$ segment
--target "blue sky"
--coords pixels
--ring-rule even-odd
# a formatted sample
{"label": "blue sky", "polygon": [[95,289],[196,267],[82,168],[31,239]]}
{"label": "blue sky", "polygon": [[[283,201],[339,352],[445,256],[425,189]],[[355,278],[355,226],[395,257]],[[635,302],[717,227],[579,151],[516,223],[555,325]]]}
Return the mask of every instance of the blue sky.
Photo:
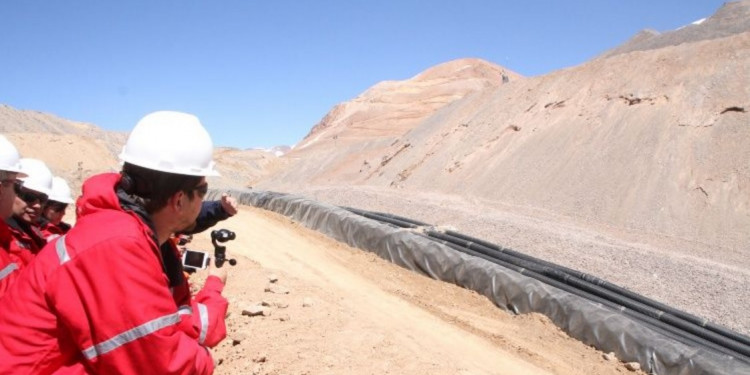
{"label": "blue sky", "polygon": [[713,14],[725,1],[703,0],[592,0],[571,1],[541,0],[506,1],[442,0],[346,0],[188,1],[149,0],[135,1],[95,0],[81,1],[8,0],[0,2],[0,102],[17,108],[48,112],[67,119],[89,122],[109,130],[128,131],[145,113],[165,109],[195,113],[212,135],[215,145],[246,148],[298,143],[335,104],[351,99],[381,80],[405,80],[432,66],[458,58],[475,57],[484,59],[529,77],[582,63],[619,45],[644,28],[666,32]]}

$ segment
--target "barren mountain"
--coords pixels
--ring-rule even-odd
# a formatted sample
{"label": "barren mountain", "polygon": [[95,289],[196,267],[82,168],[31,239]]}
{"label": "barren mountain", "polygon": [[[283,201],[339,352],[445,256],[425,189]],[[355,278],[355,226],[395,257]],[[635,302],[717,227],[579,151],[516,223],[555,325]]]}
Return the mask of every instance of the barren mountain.
{"label": "barren mountain", "polygon": [[[509,82],[501,84],[500,69],[480,60],[457,60],[400,83],[379,84],[352,101],[336,106],[313,130],[299,148],[285,157],[290,165],[260,184],[271,188],[294,190],[301,185],[364,185],[453,194],[537,209],[617,227],[676,237],[736,250],[746,246],[750,224],[750,133],[748,129],[750,102],[750,38],[748,17],[742,17],[749,2],[728,4],[705,22],[649,39],[666,45],[647,48],[636,43],[621,52],[610,54],[582,65],[531,78],[510,77]],[[449,96],[444,89],[468,82],[470,89]],[[425,86],[425,76],[442,84]],[[465,72],[449,85],[451,75],[458,71]],[[441,99],[439,106],[424,97]]]}
{"label": "barren mountain", "polygon": [[218,178],[211,178],[210,182],[213,187],[250,187],[252,182],[264,177],[268,174],[271,167],[277,163],[278,158],[277,154],[284,152],[277,149],[266,150],[258,149],[249,149],[243,150],[232,148],[220,148],[215,149],[215,159],[217,164],[217,168],[222,176]]}
{"label": "barren mountain", "polygon": [[354,139],[362,141],[400,135],[414,127],[418,123],[446,105],[471,93],[502,85],[503,75],[508,79],[515,79],[519,76],[496,65],[477,59],[461,59],[436,66],[410,79],[403,81],[386,81],[378,83],[353,100],[335,106],[311,131],[296,148],[296,152],[320,144],[322,140]]}
{"label": "barren mountain", "polygon": [[[437,107],[426,107],[421,100],[401,96],[401,108],[421,108],[422,117],[410,117],[408,110],[381,115],[382,103],[364,100],[365,94],[333,109],[305,140],[304,146],[281,158],[280,170],[256,184],[259,188],[299,193],[329,203],[393,213],[448,227],[598,276],[637,292],[745,333],[750,332],[749,293],[750,187],[750,1],[727,3],[712,17],[664,34],[645,30],[624,45],[586,63],[537,77],[510,77],[452,97]],[[457,63],[485,65],[480,59]]]}
{"label": "barren mountain", "polygon": [[705,40],[710,40],[742,33],[750,30],[750,7],[745,1],[725,3],[713,16],[705,19],[697,20],[691,24],[662,34],[653,30],[645,30],[633,37],[626,43],[604,54],[604,56],[612,56],[617,54],[638,51],[643,51]]}
{"label": "barren mountain", "polygon": [[[74,191],[78,191],[82,182],[86,177],[99,172],[119,169],[118,155],[121,151],[127,137],[126,133],[106,131],[95,125],[63,119],[51,114],[36,111],[16,109],[0,103],[0,133],[8,137],[19,150],[22,156],[41,159],[51,168],[54,174],[66,178]],[[289,149],[285,147],[269,150],[242,150],[231,148],[216,147],[215,157],[222,178],[212,179],[213,186],[226,186],[243,187],[265,175],[269,164],[278,158],[277,154],[282,154]]]}
{"label": "barren mountain", "polygon": [[53,173],[66,178],[74,190],[79,189],[83,179],[91,174],[119,168],[116,156],[126,139],[126,134],[103,130],[92,124],[66,120],[48,113],[26,110],[19,110],[6,105],[0,105],[0,132],[9,138],[18,149],[22,156],[41,159],[52,169]]}
{"label": "barren mountain", "polygon": [[362,154],[375,157],[383,154],[393,140],[401,136],[432,116],[438,111],[450,106],[458,100],[489,90],[519,79],[520,75],[480,59],[460,59],[433,67],[408,80],[380,82],[352,100],[335,106],[284,159],[270,179],[274,181],[293,181],[308,180],[312,182],[327,182],[330,178],[346,181],[352,180],[351,173],[361,168]]}

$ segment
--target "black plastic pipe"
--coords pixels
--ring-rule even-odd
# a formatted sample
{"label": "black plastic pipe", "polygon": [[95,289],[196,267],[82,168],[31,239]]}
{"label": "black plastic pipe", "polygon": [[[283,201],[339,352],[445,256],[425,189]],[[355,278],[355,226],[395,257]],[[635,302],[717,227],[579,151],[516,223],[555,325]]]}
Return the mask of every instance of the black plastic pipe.
{"label": "black plastic pipe", "polygon": [[395,218],[391,218],[378,213],[361,210],[349,207],[341,207],[358,215],[378,221],[387,223],[395,225],[402,228],[416,228],[424,225],[419,225],[412,223],[408,221]]}
{"label": "black plastic pipe", "polygon": [[[603,288],[616,294],[597,292],[605,295],[620,301],[618,294],[632,300],[638,309],[653,317],[674,323],[677,327],[684,327],[696,334],[711,337],[713,341],[724,343],[729,347],[733,347],[737,350],[750,356],[750,338],[746,336],[683,311],[674,308],[588,274],[549,262],[509,249],[500,247],[485,241],[452,231],[445,231],[445,237],[438,235],[433,236],[449,242],[453,237],[461,241],[457,244],[470,248],[475,244],[486,249],[506,254],[533,263],[524,265],[529,268],[533,268],[534,263],[551,269],[543,270],[536,268],[537,272],[552,273],[556,279],[572,284],[576,284],[589,289],[589,284]],[[374,212],[370,212],[370,218],[391,223],[401,227],[412,228],[418,226],[430,226],[427,224],[395,215]],[[557,272],[564,273],[587,282],[582,284]],[[698,327],[689,326],[678,320],[686,321]],[[736,344],[726,339],[736,342]]]}
{"label": "black plastic pipe", "polygon": [[[529,269],[511,264],[482,253],[474,251],[453,243],[441,240],[436,240],[440,243],[466,254],[478,257],[501,266],[559,289],[599,304],[632,318],[646,325],[653,330],[684,344],[692,347],[705,349],[729,356],[746,363],[750,364],[750,358],[744,355],[668,324],[664,322],[626,307],[574,287],[543,275]],[[431,239],[426,234],[421,236]]]}
{"label": "black plastic pipe", "polygon": [[[431,237],[440,239],[443,243],[456,245],[451,247],[458,250],[467,249],[475,253],[483,253],[482,259],[487,257],[501,261],[506,265],[511,264],[538,274],[548,275],[544,278],[557,280],[586,291],[591,295],[596,295],[604,299],[620,304],[618,308],[626,307],[652,319],[658,320],[688,332],[704,340],[729,349],[746,357],[750,357],[750,349],[740,341],[736,343],[732,341],[736,333],[727,330],[731,335],[724,335],[701,324],[706,322],[691,315],[646,298],[620,287],[586,274],[560,266],[508,249],[500,248],[490,243],[451,231],[444,233],[429,231],[427,235]],[[371,212],[348,208],[347,209],[353,212],[381,222],[386,222],[401,227],[411,228],[427,224],[394,215]],[[683,318],[663,309],[656,307],[661,305],[695,319],[698,323]],[[656,306],[638,301],[640,298],[653,302]],[[627,293],[619,293],[620,289]]]}
{"label": "black plastic pipe", "polygon": [[374,214],[389,218],[398,220],[407,223],[413,224],[417,226],[433,226],[433,225],[415,220],[408,218],[388,213],[385,213],[372,211]]}
{"label": "black plastic pipe", "polygon": [[583,290],[669,324],[739,353],[750,358],[750,347],[741,343],[675,316],[675,315],[654,308],[633,300],[627,297],[567,274],[553,267],[546,266],[526,260],[519,259],[490,248],[463,240],[435,231],[428,231],[426,235],[467,248],[515,265],[526,268]]}
{"label": "black plastic pipe", "polygon": [[750,347],[750,337],[746,336],[722,326],[715,324],[696,316],[664,304],[609,282],[588,274],[549,262],[506,248],[501,247],[491,243],[459,233],[451,231],[445,231],[446,234],[463,240],[481,245],[520,258],[546,265],[560,270],[573,276],[625,296],[646,305],[673,315],[699,326],[724,336]]}

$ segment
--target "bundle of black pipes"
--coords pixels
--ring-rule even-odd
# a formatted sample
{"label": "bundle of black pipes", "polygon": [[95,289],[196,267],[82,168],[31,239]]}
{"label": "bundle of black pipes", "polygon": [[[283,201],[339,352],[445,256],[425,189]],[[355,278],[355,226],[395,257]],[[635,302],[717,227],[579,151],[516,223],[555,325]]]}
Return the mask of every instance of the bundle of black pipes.
{"label": "bundle of black pipes", "polygon": [[390,214],[366,211],[348,207],[342,207],[349,211],[362,216],[402,228],[422,228],[422,235],[457,250],[486,260],[510,269],[576,295],[583,297],[618,311],[637,320],[663,334],[690,346],[704,348],[734,357],[750,364],[750,338],[746,336],[674,308],[668,306],[596,277],[530,256],[452,231],[438,232],[429,224]]}

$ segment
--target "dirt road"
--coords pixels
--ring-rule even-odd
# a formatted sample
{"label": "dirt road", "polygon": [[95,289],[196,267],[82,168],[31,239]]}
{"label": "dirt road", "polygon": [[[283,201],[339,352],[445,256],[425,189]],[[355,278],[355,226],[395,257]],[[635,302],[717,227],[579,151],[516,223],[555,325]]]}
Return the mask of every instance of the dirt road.
{"label": "dirt road", "polygon": [[[620,361],[606,361],[601,353],[569,337],[542,316],[533,314],[516,316],[504,312],[476,293],[408,271],[361,250],[351,248],[305,228],[285,217],[255,208],[242,207],[240,214],[217,226],[235,231],[238,238],[227,245],[239,264],[231,269],[225,294],[230,302],[230,314],[227,320],[229,337],[213,351],[220,362],[216,374],[569,374],[607,374],[630,373]],[[263,303],[267,305],[267,316],[242,316],[242,310]],[[197,236],[189,248],[211,250],[208,233]],[[198,273],[190,279],[199,285],[204,275]]]}

